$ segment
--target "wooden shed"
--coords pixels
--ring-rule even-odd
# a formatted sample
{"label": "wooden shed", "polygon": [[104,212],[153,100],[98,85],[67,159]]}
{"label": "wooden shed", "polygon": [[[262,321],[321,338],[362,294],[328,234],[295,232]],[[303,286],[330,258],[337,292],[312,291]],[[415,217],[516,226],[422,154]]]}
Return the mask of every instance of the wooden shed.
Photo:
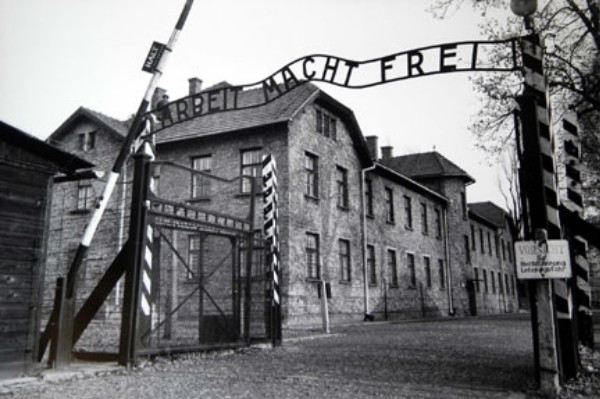
{"label": "wooden shed", "polygon": [[10,378],[29,373],[35,364],[35,355],[38,341],[42,286],[43,282],[50,203],[54,176],[58,174],[72,175],[78,170],[91,168],[93,164],[50,145],[5,123],[0,120],[0,379]]}

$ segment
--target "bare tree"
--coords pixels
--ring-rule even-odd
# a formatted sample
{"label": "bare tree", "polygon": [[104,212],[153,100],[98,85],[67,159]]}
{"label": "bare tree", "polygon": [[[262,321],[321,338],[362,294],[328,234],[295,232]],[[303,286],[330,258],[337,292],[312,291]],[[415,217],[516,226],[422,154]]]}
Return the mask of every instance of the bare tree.
{"label": "bare tree", "polygon": [[[552,102],[554,123],[558,122],[566,111],[575,111],[581,123],[585,172],[584,193],[589,205],[597,205],[600,192],[600,24],[600,0],[541,0],[539,10],[531,17],[533,30],[540,35],[545,50],[544,65],[547,74]],[[491,73],[478,75],[472,79],[475,89],[482,99],[482,106],[470,128],[477,140],[477,146],[496,159],[514,142],[514,128],[512,113],[515,107],[515,97],[522,92],[522,74]],[[429,11],[437,18],[450,18],[452,13],[462,7],[472,7],[480,12],[484,22],[480,25],[482,33],[491,39],[502,39],[525,35],[523,20],[509,12],[509,0],[431,0]],[[494,61],[501,61],[503,54],[493,53]]]}

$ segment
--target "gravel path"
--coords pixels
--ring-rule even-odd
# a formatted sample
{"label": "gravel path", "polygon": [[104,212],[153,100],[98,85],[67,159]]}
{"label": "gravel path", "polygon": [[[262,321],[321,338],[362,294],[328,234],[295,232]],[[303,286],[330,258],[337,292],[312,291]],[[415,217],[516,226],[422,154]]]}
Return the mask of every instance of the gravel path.
{"label": "gravel path", "polygon": [[175,360],[160,359],[133,370],[123,370],[118,373],[55,383],[46,382],[30,384],[6,395],[27,398],[307,398],[358,398],[377,397],[410,398],[525,398],[533,380],[533,362],[530,323],[528,317],[502,317],[392,323],[369,323],[333,328],[331,336],[316,334],[284,340],[283,346],[272,350],[250,348],[244,350],[182,356]]}

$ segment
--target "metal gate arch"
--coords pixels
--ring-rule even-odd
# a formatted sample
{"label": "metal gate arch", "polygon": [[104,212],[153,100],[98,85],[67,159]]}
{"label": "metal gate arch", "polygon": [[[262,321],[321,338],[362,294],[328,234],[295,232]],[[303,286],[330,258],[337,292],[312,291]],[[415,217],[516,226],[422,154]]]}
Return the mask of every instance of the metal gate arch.
{"label": "metal gate arch", "polygon": [[[245,180],[254,194],[257,190],[256,177],[240,176],[233,179],[226,179],[168,161],[154,160],[152,147],[147,142],[136,156],[130,228],[131,260],[126,269],[125,302],[132,305],[123,311],[119,356],[121,364],[134,364],[137,356],[201,350],[214,347],[231,347],[247,345],[252,341],[269,339],[271,327],[265,265],[264,244],[260,228],[255,230],[256,195],[239,196],[240,188]],[[193,185],[201,185],[203,197],[195,201],[186,200],[181,190],[169,190],[169,184],[181,180],[184,175],[184,181],[194,181]],[[223,207],[226,201],[235,208],[224,212],[213,209]]]}

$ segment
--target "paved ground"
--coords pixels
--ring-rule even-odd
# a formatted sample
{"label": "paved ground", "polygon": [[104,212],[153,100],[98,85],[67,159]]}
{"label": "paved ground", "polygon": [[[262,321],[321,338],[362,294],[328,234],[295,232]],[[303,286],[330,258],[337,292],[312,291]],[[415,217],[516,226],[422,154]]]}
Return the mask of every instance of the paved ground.
{"label": "paved ground", "polygon": [[389,323],[372,323],[332,328],[331,335],[314,334],[285,340],[283,346],[273,350],[250,348],[242,351],[185,356],[174,361],[162,359],[134,370],[123,370],[81,379],[36,382],[6,390],[0,396],[31,398],[306,398],[355,398],[378,397],[411,398],[526,398],[525,392],[531,392],[533,377],[531,332],[529,317],[515,317],[455,319],[441,321]]}

